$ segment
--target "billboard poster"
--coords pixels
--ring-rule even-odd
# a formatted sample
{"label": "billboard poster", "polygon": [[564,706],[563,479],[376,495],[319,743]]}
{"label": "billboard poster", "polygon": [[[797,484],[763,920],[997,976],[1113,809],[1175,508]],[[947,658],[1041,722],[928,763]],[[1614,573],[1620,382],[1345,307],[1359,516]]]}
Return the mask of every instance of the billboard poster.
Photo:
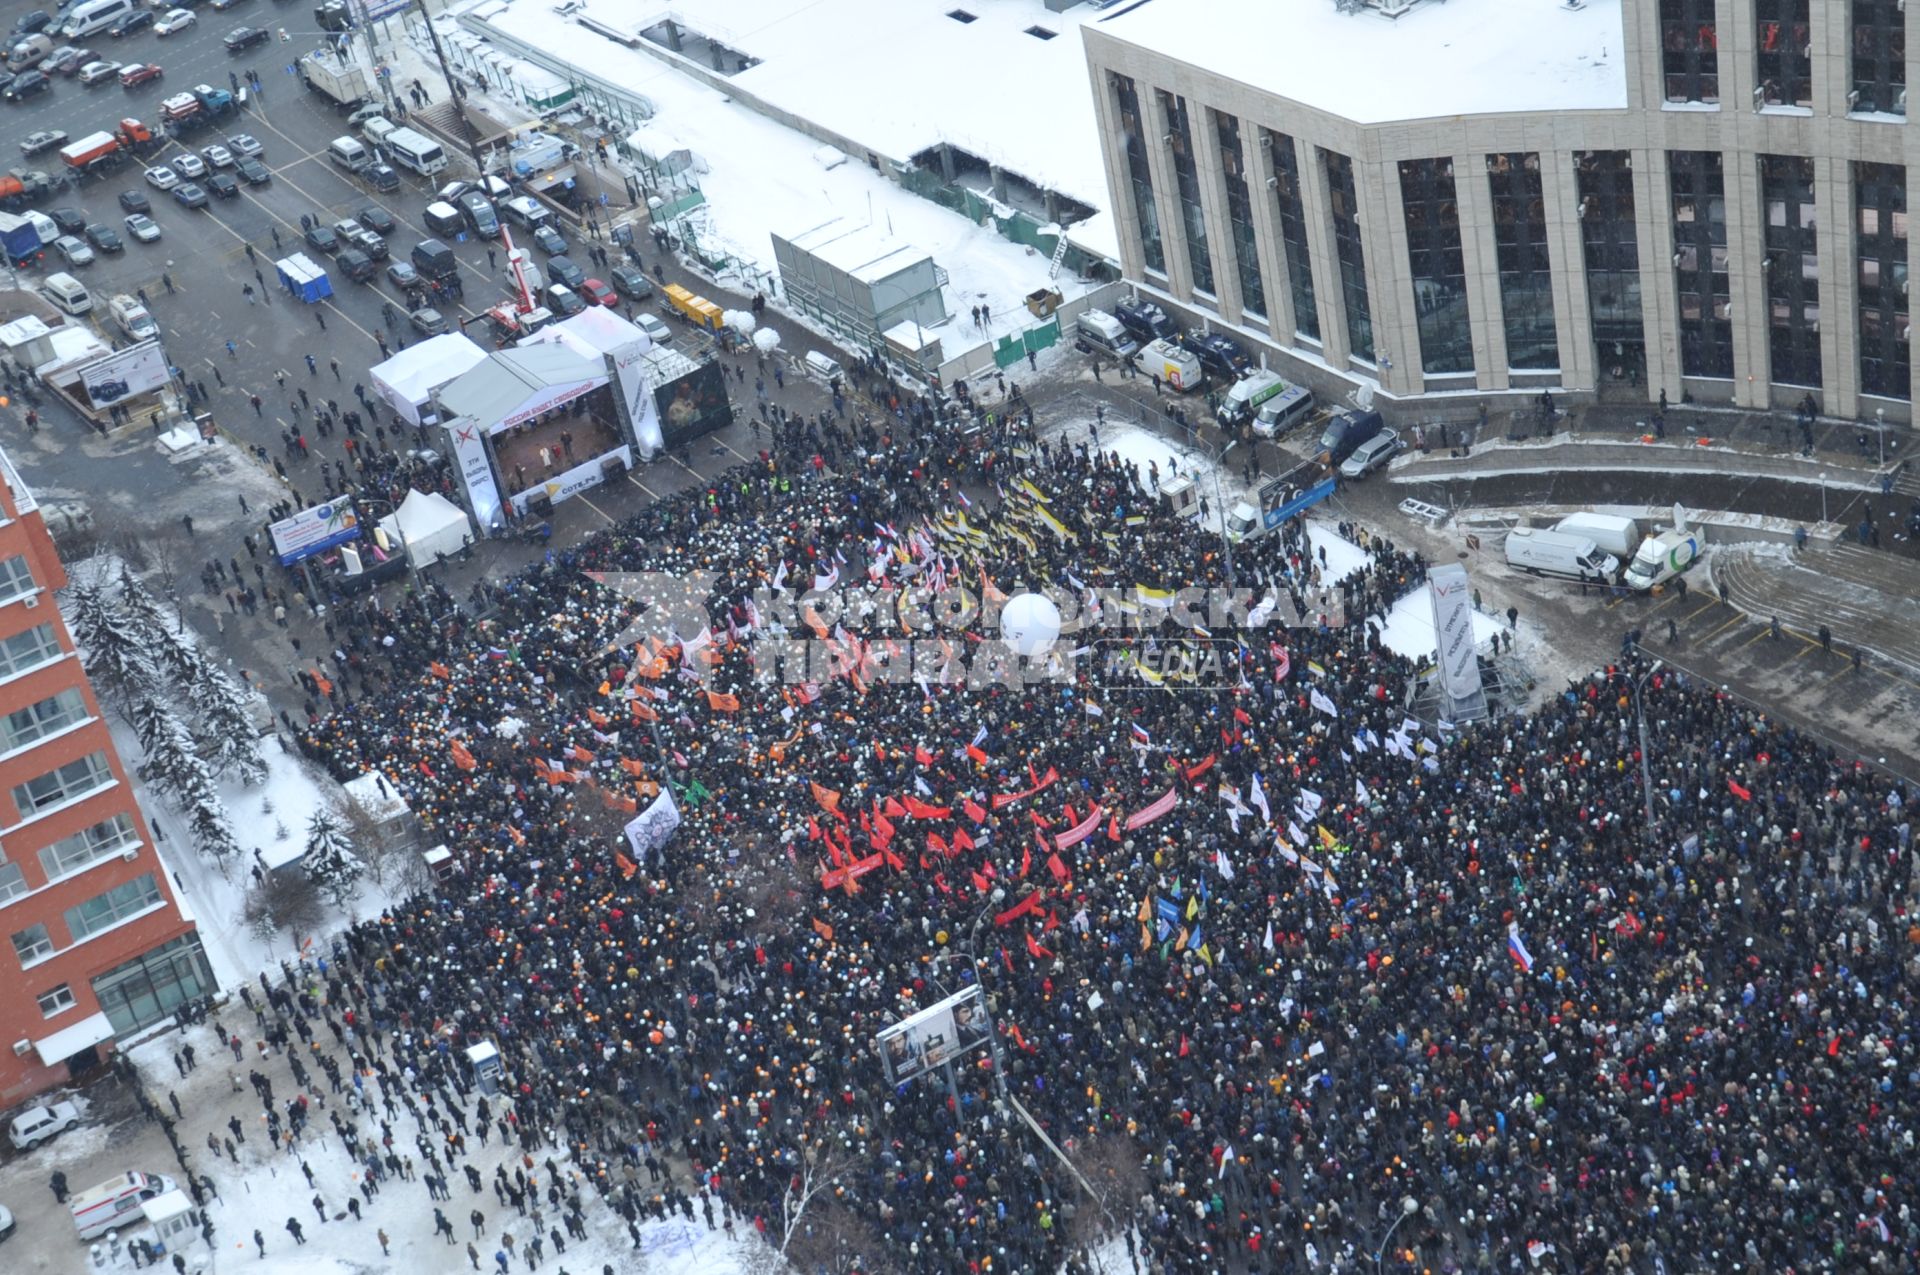
{"label": "billboard poster", "polygon": [[91,404],[97,408],[106,408],[135,396],[164,386],[170,379],[165,355],[158,340],[149,340],[114,353],[82,368],[80,376]]}
{"label": "billboard poster", "polygon": [[1482,688],[1475,648],[1468,571],[1457,563],[1431,567],[1428,574],[1441,682],[1446,695],[1457,704],[1479,697]]}
{"label": "billboard poster", "polygon": [[283,565],[290,565],[331,548],[359,538],[361,532],[355,512],[349,501],[326,503],[300,512],[270,525],[269,532],[279,559]]}
{"label": "billboard poster", "polygon": [[971,1050],[989,1044],[990,1028],[981,989],[975,984],[881,1031],[875,1039],[890,1084],[899,1084],[955,1060]]}
{"label": "billboard poster", "polygon": [[686,375],[655,387],[654,394],[664,442],[667,447],[675,447],[729,425],[733,418],[733,410],[728,399],[724,372],[717,361],[700,365]]}
{"label": "billboard poster", "polygon": [[450,447],[456,460],[471,511],[482,530],[496,529],[503,524],[500,495],[494,477],[485,441],[480,436],[480,426],[470,418],[462,417],[446,423]]}

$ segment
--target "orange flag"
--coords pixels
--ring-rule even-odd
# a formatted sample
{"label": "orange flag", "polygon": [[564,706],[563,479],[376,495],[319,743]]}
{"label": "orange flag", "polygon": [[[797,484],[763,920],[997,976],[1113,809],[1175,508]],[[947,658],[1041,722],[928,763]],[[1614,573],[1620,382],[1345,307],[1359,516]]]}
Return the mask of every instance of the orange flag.
{"label": "orange flag", "polygon": [[616,852],[616,864],[625,879],[631,879],[637,872],[637,866],[623,852]]}
{"label": "orange flag", "polygon": [[590,764],[595,760],[595,754],[581,746],[576,745],[569,749],[568,755],[579,762]]}
{"label": "orange flag", "polygon": [[833,943],[835,932],[832,926],[816,917],[812,922],[812,928],[828,942]]}
{"label": "orange flag", "polygon": [[476,768],[477,763],[471,752],[457,739],[450,742],[449,749],[449,754],[456,765],[463,770],[472,770]]}
{"label": "orange flag", "polygon": [[590,721],[595,727],[604,728],[609,724],[609,718],[604,714],[594,709],[588,709],[588,716]]}
{"label": "orange flag", "polygon": [[651,707],[638,700],[631,702],[631,713],[635,719],[643,721],[658,721],[658,714]]}
{"label": "orange flag", "polygon": [[619,764],[624,771],[635,778],[645,777],[646,769],[642,763],[633,759],[622,757]]}
{"label": "orange flag", "polygon": [[451,679],[451,670],[443,663],[435,661],[429,664],[430,672],[436,676],[445,679]]}
{"label": "orange flag", "polygon": [[816,781],[810,781],[810,789],[813,796],[822,808],[836,815],[840,815],[844,818],[839,808],[841,793],[826,788]]}
{"label": "orange flag", "polygon": [[741,704],[737,696],[730,693],[719,693],[709,690],[706,695],[711,709],[722,712],[736,712],[740,710]]}

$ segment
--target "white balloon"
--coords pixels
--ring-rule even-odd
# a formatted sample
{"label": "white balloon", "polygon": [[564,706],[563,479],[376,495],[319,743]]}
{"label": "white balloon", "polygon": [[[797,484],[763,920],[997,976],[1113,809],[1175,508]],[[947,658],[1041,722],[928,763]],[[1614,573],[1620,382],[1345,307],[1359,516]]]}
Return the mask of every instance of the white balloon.
{"label": "white balloon", "polygon": [[1002,639],[1015,653],[1031,658],[1045,653],[1059,636],[1062,623],[1061,612],[1049,597],[1035,593],[1023,593],[1008,600],[1001,612]]}
{"label": "white balloon", "polygon": [[781,338],[777,331],[763,326],[752,333],[752,339],[755,346],[763,352],[771,352],[780,346]]}

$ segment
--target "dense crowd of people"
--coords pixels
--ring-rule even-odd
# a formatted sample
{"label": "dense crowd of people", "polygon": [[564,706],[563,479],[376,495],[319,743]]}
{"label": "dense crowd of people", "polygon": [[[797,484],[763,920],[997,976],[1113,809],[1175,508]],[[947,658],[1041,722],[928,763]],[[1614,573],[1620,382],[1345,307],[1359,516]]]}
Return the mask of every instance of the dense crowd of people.
{"label": "dense crowd of people", "polygon": [[[696,1182],[808,1269],[1009,1272],[1090,1269],[1102,1238],[1152,1272],[1498,1269],[1677,1271],[1904,1270],[1920,1259],[1904,1163],[1914,1141],[1912,858],[1903,788],[1723,694],[1626,656],[1522,715],[1450,729],[1406,716],[1414,665],[1378,644],[1376,618],[1424,578],[1420,556],[1351,528],[1367,565],[1338,582],[1297,524],[1237,551],[1234,583],[1302,618],[1289,628],[1193,630],[1162,608],[1163,589],[1229,584],[1216,540],[1160,507],[1151,478],[1095,444],[1036,440],[1019,414],[980,433],[916,412],[893,425],[775,418],[762,457],[489,588],[484,617],[421,604],[336,610],[336,648],[302,746],[342,778],[378,769],[456,856],[456,873],[346,937],[365,1016],[424,1075],[463,1067],[458,1044],[496,1043],[520,1127],[549,1130],[587,1181],[629,1142],[686,1157]],[[990,615],[919,634],[892,625],[903,593],[1132,598],[1059,646],[1228,643],[1233,673],[1211,685],[1107,676],[1085,661],[1009,678]],[[873,1042],[882,1028],[978,980],[991,999],[994,1045],[943,1074],[889,1087]],[[707,624],[692,632],[605,583],[604,572],[707,573]],[[627,842],[622,826],[667,796],[683,822],[654,854]],[[971,685],[889,669],[916,637]],[[786,667],[795,632],[833,653],[827,666]],[[1635,709],[1642,698],[1651,742],[1649,825]],[[833,588],[811,616],[791,595],[815,582]],[[1076,1166],[1070,1173],[1026,1126],[1026,1112]]]}

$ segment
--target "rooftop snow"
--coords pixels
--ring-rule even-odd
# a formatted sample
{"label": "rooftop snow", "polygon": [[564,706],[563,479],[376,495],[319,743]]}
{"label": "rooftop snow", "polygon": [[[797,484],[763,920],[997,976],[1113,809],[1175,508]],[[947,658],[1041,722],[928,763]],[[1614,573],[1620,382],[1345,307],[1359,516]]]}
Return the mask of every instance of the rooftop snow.
{"label": "rooftop snow", "polygon": [[[639,32],[670,14],[687,28],[761,61],[727,82],[884,156],[904,160],[943,141],[1097,208],[1108,198],[1079,26],[1099,16],[1089,5],[1055,15],[1038,0],[997,0],[972,6],[977,20],[963,24],[948,16],[955,0],[676,0],[670,10],[654,0],[585,0],[576,15],[617,31]],[[588,29],[556,22],[549,4],[520,0],[486,17],[522,37],[569,57],[572,47],[601,40]],[[1039,40],[1026,31],[1037,24],[1059,33],[1059,39]]]}
{"label": "rooftop snow", "polygon": [[1151,0],[1089,24],[1097,32],[1361,124],[1465,115],[1625,108],[1628,104],[1621,0],[1589,0],[1577,11],[1560,0],[1456,0],[1440,5],[1423,5],[1395,20],[1373,13],[1344,14],[1329,0],[1208,0],[1203,4]]}

